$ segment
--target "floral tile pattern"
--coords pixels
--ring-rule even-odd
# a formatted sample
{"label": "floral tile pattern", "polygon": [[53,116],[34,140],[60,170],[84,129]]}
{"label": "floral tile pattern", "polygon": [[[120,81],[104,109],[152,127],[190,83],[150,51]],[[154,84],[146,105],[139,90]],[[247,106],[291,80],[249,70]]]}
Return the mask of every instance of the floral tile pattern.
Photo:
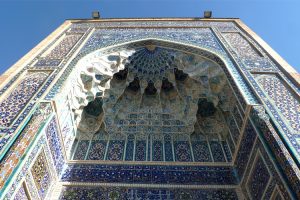
{"label": "floral tile pattern", "polygon": [[256,78],[258,82],[270,98],[274,101],[274,105],[281,111],[282,115],[286,118],[290,125],[292,129],[294,129],[295,133],[300,133],[300,102],[299,97],[297,97],[295,93],[290,90],[288,86],[286,86],[282,80],[275,75],[257,75]]}
{"label": "floral tile pattern", "polygon": [[37,158],[34,164],[31,169],[31,172],[36,186],[40,197],[42,199],[44,199],[46,195],[48,190],[49,190],[52,179],[51,175],[49,171],[48,165],[43,151],[42,151]]}
{"label": "floral tile pattern", "polygon": [[0,127],[6,127],[10,126],[13,121],[19,113],[26,105],[27,103],[37,91],[44,82],[48,76],[49,76],[50,72],[31,72],[27,74],[24,78],[18,85],[9,95],[9,96],[0,103],[0,114],[1,118],[0,123]]}

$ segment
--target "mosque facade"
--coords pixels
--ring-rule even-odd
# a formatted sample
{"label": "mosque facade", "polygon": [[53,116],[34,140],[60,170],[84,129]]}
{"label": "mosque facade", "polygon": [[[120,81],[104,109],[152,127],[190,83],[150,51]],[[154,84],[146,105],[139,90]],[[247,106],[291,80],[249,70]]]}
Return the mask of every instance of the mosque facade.
{"label": "mosque facade", "polygon": [[300,199],[300,75],[239,19],[166,18],[146,19],[101,19],[67,20],[43,41],[0,76],[0,199],[71,199],[256,199]]}

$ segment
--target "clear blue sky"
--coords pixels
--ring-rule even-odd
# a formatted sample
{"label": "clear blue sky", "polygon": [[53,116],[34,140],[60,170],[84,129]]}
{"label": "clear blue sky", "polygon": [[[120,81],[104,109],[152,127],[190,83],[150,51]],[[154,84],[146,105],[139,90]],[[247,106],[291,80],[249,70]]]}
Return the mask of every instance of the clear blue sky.
{"label": "clear blue sky", "polygon": [[92,10],[99,10],[103,18],[142,17],[203,17],[203,10],[213,10],[213,17],[235,17],[240,18],[259,35],[292,66],[299,72],[300,68],[300,0],[104,0],[100,1],[92,0],[31,0],[0,0],[0,17],[1,21],[0,38],[0,75],[2,73],[36,45],[67,19],[74,18],[90,18]]}

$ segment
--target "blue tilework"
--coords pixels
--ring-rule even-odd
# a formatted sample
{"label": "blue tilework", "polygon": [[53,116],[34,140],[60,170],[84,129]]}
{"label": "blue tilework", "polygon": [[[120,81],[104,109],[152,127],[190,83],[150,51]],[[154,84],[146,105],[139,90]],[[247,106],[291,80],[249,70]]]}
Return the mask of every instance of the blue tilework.
{"label": "blue tilework", "polygon": [[163,27],[170,28],[178,26],[187,28],[192,27],[217,27],[223,30],[225,29],[237,31],[238,30],[235,23],[231,21],[226,22],[208,21],[203,21],[199,20],[193,21],[167,21],[169,20],[163,21],[152,21],[147,20],[143,21],[139,21],[109,22],[98,22],[80,23],[76,23],[72,24],[71,29],[76,29],[99,28],[103,28],[107,27],[114,28],[118,28],[135,27],[133,28],[140,27],[146,28],[149,27],[155,28],[158,27]]}
{"label": "blue tilework", "polygon": [[106,160],[121,160],[123,159],[123,155],[125,142],[124,140],[113,140],[109,141],[109,144],[106,157]]}
{"label": "blue tilework", "polygon": [[46,129],[46,138],[48,142],[49,148],[51,152],[51,156],[53,160],[53,164],[54,163],[57,175],[59,175],[63,172],[62,171],[64,164],[63,150],[61,144],[60,140],[58,137],[58,127],[55,118],[53,117],[49,123]]}
{"label": "blue tilework", "polygon": [[52,179],[48,166],[44,152],[42,151],[38,156],[32,167],[30,171],[31,171],[32,176],[39,195],[41,199],[44,199],[47,193],[50,188],[51,183],[53,179]]}
{"label": "blue tilework", "polygon": [[226,141],[222,141],[222,145],[224,150],[224,152],[226,156],[227,161],[230,162],[232,161],[232,157],[229,146],[228,145]]}
{"label": "blue tilework", "polygon": [[74,160],[84,160],[86,156],[90,141],[88,140],[80,140],[78,143],[78,145],[76,149],[76,151],[73,157]]}
{"label": "blue tilework", "polygon": [[13,121],[24,107],[37,91],[48,77],[50,73],[51,72],[32,72],[27,74],[24,78],[17,86],[0,104],[0,117],[1,115],[0,123],[0,127],[6,127],[10,126]]}
{"label": "blue tilework", "polygon": [[195,162],[210,162],[212,161],[211,156],[209,150],[208,143],[205,141],[192,141],[193,153]]}
{"label": "blue tilework", "polygon": [[248,183],[247,185],[249,189],[251,195],[253,199],[256,199],[261,198],[267,185],[270,177],[270,175],[261,157],[259,157],[256,162]]}
{"label": "blue tilework", "polygon": [[224,155],[221,144],[219,143],[221,142],[215,141],[210,141],[210,146],[213,158],[215,162],[224,162],[226,161]]}
{"label": "blue tilework", "polygon": [[[219,44],[216,40],[215,37],[209,28],[187,29],[182,30],[178,32],[178,29],[173,29],[165,29],[164,30],[158,29],[136,29],[134,32],[130,29],[103,29],[95,31],[93,34],[84,46],[81,51],[82,52],[92,49],[97,49],[101,47],[109,46],[125,42],[139,40],[145,38],[156,38],[168,40],[187,42],[191,44],[195,44],[207,47],[207,48],[216,50],[221,51],[221,48]],[[196,37],[196,35],[200,34],[203,36],[201,37]],[[135,34],[132,33],[135,32]],[[102,38],[105,37],[105,39]]]}
{"label": "blue tilework", "polygon": [[168,165],[170,166],[160,165],[116,165],[102,164],[104,165],[96,164],[69,164],[61,178],[62,181],[89,182],[126,183],[163,184],[190,184],[195,185],[202,184],[215,185],[213,184],[222,185],[233,185],[237,184],[237,179],[232,167],[203,166],[176,166]]}
{"label": "blue tilework", "polygon": [[300,132],[300,103],[299,96],[297,97],[293,91],[292,92],[288,85],[277,76],[275,75],[260,75],[258,76],[257,77],[257,81],[261,86],[267,94],[274,102],[274,104],[285,118],[286,118],[289,123],[290,127],[295,130],[295,132],[299,134]]}
{"label": "blue tilework", "polygon": [[231,114],[230,114],[227,120],[227,122],[230,132],[235,143],[236,144],[238,143],[240,135],[240,132],[236,124],[234,119]]}
{"label": "blue tilework", "polygon": [[136,143],[135,158],[136,161],[146,161],[146,141],[144,140],[137,140]]}
{"label": "blue tilework", "polygon": [[212,199],[219,200],[223,199],[234,200],[238,199],[236,193],[234,189],[172,189],[165,188],[157,189],[142,188],[114,187],[102,187],[104,186],[96,187],[70,186],[68,187],[64,187],[59,199],[61,200],[82,199],[122,199],[133,200],[140,199],[155,200],[159,199],[162,200],[166,199],[170,200],[181,199]]}
{"label": "blue tilework", "polygon": [[102,140],[98,141],[96,140],[94,141],[92,141],[91,144],[87,158],[89,160],[104,160],[105,153],[107,142],[108,141]]}
{"label": "blue tilework", "polygon": [[151,137],[149,134],[148,138],[147,145],[148,150],[147,148],[147,161],[151,161],[151,157],[152,153],[151,151],[152,147],[151,141]]}
{"label": "blue tilework", "polygon": [[[245,170],[245,173],[241,180],[241,186],[243,193],[247,196],[245,197],[249,196],[247,194],[251,195],[249,190],[251,179],[253,179],[255,166],[257,162],[260,158],[263,161],[265,165],[268,169],[269,170],[265,169],[261,172],[259,172],[261,176],[264,177],[272,176],[270,183],[266,189],[264,193],[264,199],[271,199],[272,194],[275,187],[277,185],[281,192],[285,197],[285,199],[292,199],[293,194],[289,193],[283,183],[283,181],[279,175],[280,172],[275,168],[278,163],[274,163],[270,160],[274,158],[271,152],[267,153],[260,139],[257,139],[252,151],[251,149],[248,154],[252,157],[249,158],[248,164]],[[259,182],[262,183],[266,181],[267,180],[263,180]],[[255,157],[258,155],[260,157]]]}
{"label": "blue tilework", "polygon": [[126,152],[125,159],[127,161],[132,161],[134,157],[134,149],[135,143],[134,145],[134,141],[133,139],[135,138],[131,139],[128,138],[127,144],[126,146],[126,150],[125,154]]}
{"label": "blue tilework", "polygon": [[240,114],[239,110],[237,106],[235,106],[233,110],[233,113],[232,114],[236,122],[239,129],[241,130],[243,124],[243,120]]}
{"label": "blue tilework", "polygon": [[37,68],[42,67],[52,67],[50,66],[54,67],[53,66],[55,67],[59,65],[61,63],[62,59],[39,59],[37,63],[33,66]]}
{"label": "blue tilework", "polygon": [[152,160],[155,161],[161,161],[165,160],[163,158],[163,143],[160,141],[155,140],[155,141],[152,142]]}
{"label": "blue tilework", "polygon": [[47,59],[63,59],[70,51],[82,36],[82,34],[76,34],[72,35],[66,35],[60,43],[47,55],[46,56]]}
{"label": "blue tilework", "polygon": [[173,147],[173,146],[171,142],[172,141],[166,140],[164,142],[165,158],[165,161],[174,161],[173,154],[173,149],[172,151]]}
{"label": "blue tilework", "polygon": [[192,158],[190,149],[190,145],[188,141],[174,141],[174,149],[175,157],[176,161],[185,162],[192,162]]}
{"label": "blue tilework", "polygon": [[238,32],[236,33],[222,33],[222,34],[231,45],[232,47],[236,52],[238,54],[242,57],[260,57],[262,56],[260,52],[256,49]]}
{"label": "blue tilework", "polygon": [[232,153],[232,155],[235,151],[235,145],[231,137],[232,136],[228,134],[227,138],[227,142],[230,149]]}
{"label": "blue tilework", "polygon": [[242,177],[246,168],[247,163],[249,159],[251,150],[253,147],[255,139],[257,136],[257,134],[253,127],[253,125],[248,121],[246,126],[244,132],[241,142],[235,162],[238,175],[240,176],[238,177]]}

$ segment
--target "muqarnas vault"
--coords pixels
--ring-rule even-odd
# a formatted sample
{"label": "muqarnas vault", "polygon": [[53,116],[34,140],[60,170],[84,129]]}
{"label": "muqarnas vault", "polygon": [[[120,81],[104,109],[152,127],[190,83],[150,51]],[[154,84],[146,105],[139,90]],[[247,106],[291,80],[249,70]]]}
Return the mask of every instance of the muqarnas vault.
{"label": "muqarnas vault", "polygon": [[166,19],[116,19],[68,20],[0,77],[0,151],[1,155],[0,176],[0,194],[2,199],[279,199],[300,199],[299,167],[300,155],[300,105],[299,74],[279,57],[272,49],[238,19]]}

